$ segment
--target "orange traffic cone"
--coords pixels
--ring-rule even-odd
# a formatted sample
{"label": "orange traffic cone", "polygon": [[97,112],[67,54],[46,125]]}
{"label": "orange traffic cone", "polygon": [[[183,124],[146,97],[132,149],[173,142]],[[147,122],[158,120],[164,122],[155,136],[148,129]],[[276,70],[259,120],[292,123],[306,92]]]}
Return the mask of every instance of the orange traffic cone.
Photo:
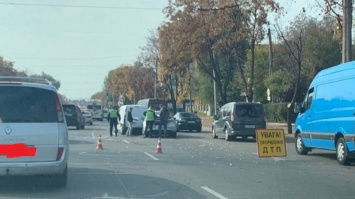
{"label": "orange traffic cone", "polygon": [[101,139],[101,135],[99,135],[98,141],[96,149],[102,150],[103,149]]}
{"label": "orange traffic cone", "polygon": [[161,140],[161,139],[159,136],[158,141],[157,148],[155,153],[162,153]]}

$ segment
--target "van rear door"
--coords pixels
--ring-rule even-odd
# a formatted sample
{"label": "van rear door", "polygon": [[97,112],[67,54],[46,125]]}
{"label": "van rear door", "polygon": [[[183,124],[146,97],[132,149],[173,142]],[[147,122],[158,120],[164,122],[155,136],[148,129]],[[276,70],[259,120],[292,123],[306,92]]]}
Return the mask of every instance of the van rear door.
{"label": "van rear door", "polygon": [[[0,163],[23,161],[33,162],[40,161],[55,161],[56,159],[59,143],[59,133],[65,133],[65,123],[58,110],[61,110],[57,95],[54,91],[35,87],[24,87],[20,85],[10,85],[8,86],[0,86],[0,147],[2,147],[0,153]],[[26,151],[30,151],[35,149],[35,155],[26,155]],[[11,153],[13,157],[9,157]]]}
{"label": "van rear door", "polygon": [[233,125],[234,129],[241,131],[244,129],[247,130],[261,128],[265,128],[265,124],[264,111],[262,104],[250,103],[251,104],[245,103],[241,104],[237,104],[235,108],[235,112],[234,114],[235,116]]}

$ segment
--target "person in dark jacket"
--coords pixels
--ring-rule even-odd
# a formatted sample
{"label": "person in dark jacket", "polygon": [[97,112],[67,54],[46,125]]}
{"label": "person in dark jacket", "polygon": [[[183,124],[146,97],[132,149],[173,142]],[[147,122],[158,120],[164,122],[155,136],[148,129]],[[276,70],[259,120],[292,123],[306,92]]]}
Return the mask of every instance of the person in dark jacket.
{"label": "person in dark jacket", "polygon": [[127,113],[128,128],[126,134],[126,136],[130,137],[132,133],[132,129],[133,121],[132,112],[133,108],[131,107],[130,107]]}
{"label": "person in dark jacket", "polygon": [[165,139],[167,136],[167,125],[169,118],[169,112],[166,106],[161,106],[160,112],[159,115],[160,119],[159,128],[159,137],[163,136],[162,135],[162,125],[164,128],[164,135],[163,135]]}
{"label": "person in dark jacket", "polygon": [[121,118],[119,112],[118,113],[118,108],[119,107],[115,106],[113,108],[109,110],[108,114],[107,119],[110,124],[110,136],[114,135],[112,134],[113,126],[115,129],[115,135],[117,136],[118,131],[117,128],[118,120],[119,122]]}

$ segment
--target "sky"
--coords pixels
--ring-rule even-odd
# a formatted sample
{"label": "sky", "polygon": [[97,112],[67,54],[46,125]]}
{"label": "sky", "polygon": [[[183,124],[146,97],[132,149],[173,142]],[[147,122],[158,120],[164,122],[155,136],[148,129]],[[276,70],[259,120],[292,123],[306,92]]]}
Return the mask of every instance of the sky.
{"label": "sky", "polygon": [[[132,65],[142,52],[141,47],[146,45],[148,37],[162,24],[165,19],[162,9],[167,6],[169,0],[0,0],[0,56],[9,61],[14,61],[14,69],[31,74],[39,74],[43,72],[52,76],[62,83],[58,92],[73,100],[82,99],[88,100],[94,93],[102,91],[104,79],[110,71],[122,65]],[[309,8],[309,0],[277,0],[280,4],[286,8],[287,13],[278,19],[278,23],[285,27],[296,15],[300,13],[303,7]],[[275,22],[274,18],[269,21]]]}

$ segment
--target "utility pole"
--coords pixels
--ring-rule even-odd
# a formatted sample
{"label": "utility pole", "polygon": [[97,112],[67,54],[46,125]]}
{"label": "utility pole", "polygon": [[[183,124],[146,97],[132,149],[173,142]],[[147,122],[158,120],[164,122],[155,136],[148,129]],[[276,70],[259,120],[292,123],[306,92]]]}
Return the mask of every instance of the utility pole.
{"label": "utility pole", "polygon": [[213,80],[214,84],[213,82],[214,90],[214,115],[217,115],[217,93],[216,82],[215,77],[216,79],[215,69],[213,69],[213,78],[214,78]]}
{"label": "utility pole", "polygon": [[[272,43],[271,32],[270,27],[268,27],[268,31],[267,33],[269,41],[269,77],[270,77],[272,72],[271,71],[273,58]],[[267,88],[267,99],[269,102],[270,104],[272,99],[272,97],[271,99],[270,90],[271,89]]]}
{"label": "utility pole", "polygon": [[351,61],[352,47],[351,30],[352,32],[352,0],[342,0],[343,14],[343,21],[342,40],[342,61],[343,63]]}
{"label": "utility pole", "polygon": [[267,34],[268,35],[269,43],[269,77],[271,74],[272,63],[273,57],[272,44],[271,31],[269,26]]}
{"label": "utility pole", "polygon": [[155,84],[154,82],[154,98],[157,98],[157,70],[158,66],[157,59],[156,57],[155,63],[155,67],[154,80]]}

